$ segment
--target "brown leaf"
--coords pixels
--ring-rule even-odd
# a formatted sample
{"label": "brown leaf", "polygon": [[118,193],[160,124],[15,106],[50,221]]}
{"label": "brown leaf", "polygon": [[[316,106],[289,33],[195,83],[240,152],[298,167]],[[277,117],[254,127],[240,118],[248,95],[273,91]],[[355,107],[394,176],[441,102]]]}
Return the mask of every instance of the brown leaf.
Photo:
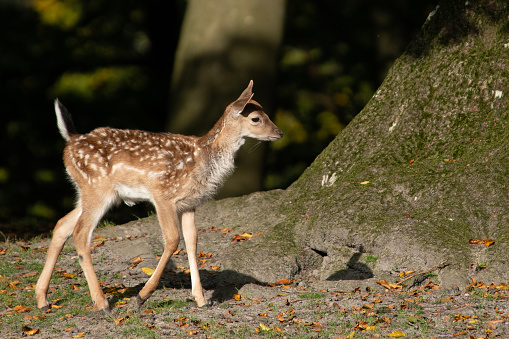
{"label": "brown leaf", "polygon": [[206,254],[201,251],[200,251],[198,255],[198,258],[210,258],[212,255],[212,253],[206,253]]}
{"label": "brown leaf", "polygon": [[377,281],[377,283],[386,288],[390,290],[395,290],[402,289],[403,286],[399,284],[393,283],[389,283],[384,280],[379,280],[381,281]]}
{"label": "brown leaf", "polygon": [[134,258],[133,257],[131,265],[129,269],[133,269],[134,268],[139,264],[145,260],[139,256],[138,256]]}
{"label": "brown leaf", "polygon": [[32,309],[28,307],[20,305],[14,307],[14,311],[16,311],[19,315],[19,313],[23,313],[30,312]]}
{"label": "brown leaf", "polygon": [[100,241],[96,243],[89,248],[92,250],[103,245],[104,245],[104,241]]}
{"label": "brown leaf", "polygon": [[234,235],[231,242],[238,242],[246,240],[246,238],[242,236],[238,235]]}
{"label": "brown leaf", "polygon": [[39,274],[38,272],[30,272],[22,274],[22,277],[27,278],[25,277],[30,277],[35,276]]}
{"label": "brown leaf", "polygon": [[118,326],[120,326],[124,324],[129,318],[129,316],[125,316],[127,317],[121,317],[114,319],[115,324]]}
{"label": "brown leaf", "polygon": [[66,272],[65,271],[61,271],[63,272],[60,272],[61,277],[65,278],[66,279],[71,279],[75,277],[75,274]]}

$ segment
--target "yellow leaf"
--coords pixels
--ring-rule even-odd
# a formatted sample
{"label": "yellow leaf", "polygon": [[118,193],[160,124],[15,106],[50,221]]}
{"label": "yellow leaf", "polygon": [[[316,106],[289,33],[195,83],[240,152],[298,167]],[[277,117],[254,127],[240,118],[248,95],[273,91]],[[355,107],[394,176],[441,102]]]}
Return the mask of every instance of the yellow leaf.
{"label": "yellow leaf", "polygon": [[69,273],[64,271],[60,273],[63,278],[67,279],[71,279],[75,277],[75,274],[71,273]]}
{"label": "yellow leaf", "polygon": [[155,270],[147,267],[143,267],[141,268],[144,273],[150,276],[154,273]]}
{"label": "yellow leaf", "polygon": [[371,182],[369,181],[362,181],[364,182],[359,183],[363,185],[368,184]]}
{"label": "yellow leaf", "polygon": [[492,239],[483,239],[483,241],[486,247],[488,247],[494,244],[496,242]]}
{"label": "yellow leaf", "polygon": [[271,329],[262,323],[260,323],[260,329],[263,331],[268,331]]}
{"label": "yellow leaf", "polygon": [[238,301],[242,300],[242,295],[238,294],[234,294],[233,297],[234,300]]}
{"label": "yellow leaf", "polygon": [[406,335],[403,332],[399,331],[395,331],[387,335],[389,337],[396,337],[396,338],[400,337],[404,337]]}
{"label": "yellow leaf", "polygon": [[74,337],[78,338],[82,338],[85,334],[85,332],[80,332],[82,333],[77,334],[71,337],[76,338]]}
{"label": "yellow leaf", "polygon": [[404,277],[409,275],[413,273],[415,273],[415,271],[413,270],[409,270],[411,271],[402,272],[398,275],[401,277]]}
{"label": "yellow leaf", "polygon": [[38,329],[34,329],[36,330],[29,330],[25,332],[27,336],[28,335],[30,336],[33,335],[40,334],[40,330]]}
{"label": "yellow leaf", "polygon": [[107,241],[108,239],[102,236],[96,236],[92,241],[94,242]]}

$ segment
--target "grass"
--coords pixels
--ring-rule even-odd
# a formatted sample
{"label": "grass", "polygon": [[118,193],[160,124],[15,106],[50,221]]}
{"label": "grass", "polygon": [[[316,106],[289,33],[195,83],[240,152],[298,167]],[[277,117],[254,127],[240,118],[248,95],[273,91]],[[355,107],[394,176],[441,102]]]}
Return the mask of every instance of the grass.
{"label": "grass", "polygon": [[299,294],[299,297],[302,299],[319,299],[325,297],[325,295],[324,293],[320,293],[309,292],[305,293]]}

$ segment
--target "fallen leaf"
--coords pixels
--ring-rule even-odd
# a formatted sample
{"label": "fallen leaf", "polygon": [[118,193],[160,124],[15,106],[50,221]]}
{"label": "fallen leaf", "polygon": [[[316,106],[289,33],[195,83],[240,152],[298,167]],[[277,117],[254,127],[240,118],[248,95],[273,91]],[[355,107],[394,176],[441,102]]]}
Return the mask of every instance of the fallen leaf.
{"label": "fallen leaf", "polygon": [[245,232],[240,235],[234,235],[232,241],[233,242],[237,242],[253,238],[259,236],[263,234],[263,232],[259,232],[259,233],[254,235],[250,233]]}
{"label": "fallen leaf", "polygon": [[368,184],[371,182],[369,181],[364,181],[359,184],[363,185]]}
{"label": "fallen leaf", "polygon": [[121,317],[114,319],[115,324],[118,326],[120,326],[124,324],[129,318],[128,316],[124,317]]}
{"label": "fallen leaf", "polygon": [[104,245],[104,241],[99,241],[101,242],[98,242],[91,246],[90,249],[92,250],[103,245]]}
{"label": "fallen leaf", "polygon": [[92,241],[92,242],[96,242],[107,241],[108,239],[102,236],[99,236],[99,235],[95,237]]}
{"label": "fallen leaf", "polygon": [[18,289],[17,285],[21,282],[18,280],[13,280],[15,281],[10,281],[9,284],[9,288],[12,289]]}
{"label": "fallen leaf", "polygon": [[486,247],[489,247],[495,243],[496,242],[492,239],[483,239],[484,243]]}
{"label": "fallen leaf", "polygon": [[197,330],[193,330],[185,329],[186,332],[190,335],[195,335],[199,334],[199,331]]}
{"label": "fallen leaf", "polygon": [[211,266],[211,269],[214,270],[218,270],[222,267],[220,266]]}
{"label": "fallen leaf", "polygon": [[65,278],[66,279],[71,279],[75,277],[75,274],[66,272],[65,271],[61,271],[63,272],[60,272],[61,277]]}
{"label": "fallen leaf", "polygon": [[144,261],[144,259],[139,256],[138,256],[134,258],[133,257],[131,265],[129,269],[133,269],[134,268],[140,263]]}
{"label": "fallen leaf", "polygon": [[183,249],[178,249],[174,251],[173,254],[174,255],[178,255],[182,250]]}
{"label": "fallen leaf", "polygon": [[265,325],[266,324],[260,323],[259,325],[261,330],[264,331],[270,331],[270,328]]}
{"label": "fallen leaf", "polygon": [[405,337],[405,334],[401,331],[395,331],[387,335],[389,337]]}
{"label": "fallen leaf", "polygon": [[413,270],[409,270],[411,271],[402,272],[398,275],[401,277],[404,277],[409,275],[413,273],[415,273],[415,271]]}
{"label": "fallen leaf", "polygon": [[142,267],[144,268],[141,268],[143,272],[147,275],[151,276],[155,271],[156,270],[146,267]]}
{"label": "fallen leaf", "polygon": [[189,323],[188,325],[187,321],[190,320],[186,317],[180,317],[182,318],[174,319],[174,323],[175,323],[180,327],[189,327]]}
{"label": "fallen leaf", "polygon": [[199,255],[198,253],[198,258],[210,258],[212,255],[212,253],[206,253],[206,254],[200,251]]}
{"label": "fallen leaf", "polygon": [[243,296],[239,294],[234,294],[233,297],[234,300],[239,301],[243,299]]}
{"label": "fallen leaf", "polygon": [[384,280],[379,280],[381,281],[377,281],[377,283],[388,289],[396,289],[394,290],[401,289],[403,287],[402,285],[394,283],[389,283]]}
{"label": "fallen leaf", "polygon": [[30,272],[22,274],[22,277],[30,277],[38,275],[38,272]]}
{"label": "fallen leaf", "polygon": [[38,329],[34,329],[36,330],[31,330],[25,331],[25,334],[30,336],[33,335],[40,334],[40,330]]}
{"label": "fallen leaf", "polygon": [[19,313],[23,313],[30,312],[32,309],[28,307],[20,305],[14,307],[14,311],[16,311],[19,315]]}
{"label": "fallen leaf", "polygon": [[87,332],[82,332],[78,334],[77,334],[71,337],[76,338],[74,337],[78,338],[82,338],[85,334]]}
{"label": "fallen leaf", "polygon": [[278,284],[289,284],[291,283],[290,279],[287,278],[277,281]]}
{"label": "fallen leaf", "polygon": [[492,245],[496,242],[492,239],[485,238],[481,240],[478,240],[470,239],[468,243],[471,244],[483,244],[487,247],[493,246]]}
{"label": "fallen leaf", "polygon": [[246,238],[242,236],[238,235],[234,235],[231,242],[238,242],[246,240]]}

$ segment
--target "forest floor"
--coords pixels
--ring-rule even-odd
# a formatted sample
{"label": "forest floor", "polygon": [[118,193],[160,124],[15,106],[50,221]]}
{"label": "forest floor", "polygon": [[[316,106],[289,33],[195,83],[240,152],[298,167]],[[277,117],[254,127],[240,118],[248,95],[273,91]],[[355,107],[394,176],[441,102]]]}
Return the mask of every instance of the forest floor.
{"label": "forest floor", "polygon": [[[93,241],[93,256],[95,268],[104,291],[110,302],[111,313],[106,315],[95,310],[71,240],[65,245],[52,278],[48,298],[53,307],[45,313],[37,309],[34,294],[34,287],[43,266],[50,239],[12,240],[0,243],[0,338],[32,337],[37,338],[174,338],[185,337],[208,338],[392,338],[400,337],[417,338],[509,338],[509,286],[505,284],[495,285],[473,280],[469,285],[446,291],[431,271],[414,286],[372,278],[367,281],[318,281],[309,276],[261,283],[221,268],[221,263],[214,260],[213,247],[209,251],[200,251],[200,274],[210,306],[199,309],[191,297],[189,272],[184,248],[180,249],[173,257],[156,292],[139,310],[129,302],[142,287],[157,262],[158,251],[147,234],[125,234],[124,230],[120,226],[100,229]],[[200,248],[205,249],[218,241],[231,241],[238,236],[223,230],[211,228],[200,232]],[[152,255],[132,257],[140,243],[153,251]],[[250,241],[248,237],[237,241]]]}

